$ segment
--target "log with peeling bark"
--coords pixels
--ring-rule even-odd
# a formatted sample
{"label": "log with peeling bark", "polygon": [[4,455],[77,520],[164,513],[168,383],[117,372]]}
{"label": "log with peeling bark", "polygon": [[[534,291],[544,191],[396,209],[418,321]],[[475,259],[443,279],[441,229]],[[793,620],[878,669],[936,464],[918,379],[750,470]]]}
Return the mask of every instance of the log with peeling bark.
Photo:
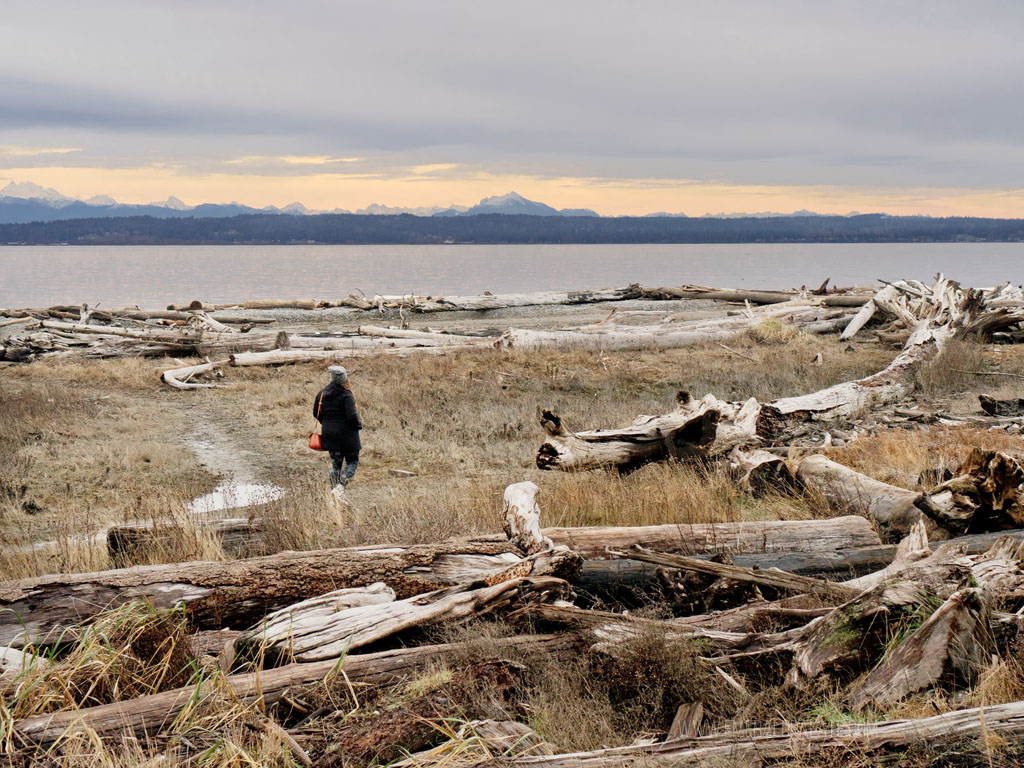
{"label": "log with peeling bark", "polygon": [[[474,768],[585,768],[628,768],[645,765],[657,765],[702,768],[712,765],[760,765],[768,761],[810,758],[826,753],[845,753],[872,756],[898,752],[912,746],[933,749],[945,744],[951,745],[971,739],[991,738],[1018,741],[1024,736],[1024,701],[977,708],[969,708],[918,719],[901,719],[868,723],[850,723],[816,730],[768,729],[730,730],[697,738],[547,756],[533,755],[511,759],[497,758],[475,764]],[[434,768],[435,764],[427,763],[422,768]]]}
{"label": "log with peeling bark", "polygon": [[[134,599],[148,599],[157,607],[184,605],[195,628],[248,627],[268,612],[338,588],[363,586],[382,580],[401,598],[484,577],[524,562],[517,547],[498,536],[407,547],[373,547],[292,552],[220,563],[208,562],[148,566],[86,574],[57,575],[0,583],[0,611],[0,644],[23,644],[57,636],[62,629],[86,621],[104,608]],[[585,557],[603,557],[607,548],[627,548],[637,543],[651,550],[697,554],[725,551],[736,554],[797,552],[826,554],[880,546],[871,524],[863,517],[849,516],[819,521],[769,521],[596,528],[542,528],[542,536]],[[575,580],[580,564],[567,562],[567,569],[552,574]]]}
{"label": "log with peeling bark", "polygon": [[[221,690],[217,683],[194,685],[114,703],[60,713],[39,715],[15,721],[13,727],[18,739],[30,744],[49,744],[64,736],[87,729],[101,736],[123,733],[133,733],[139,736],[155,734],[170,726],[183,710],[204,695],[218,695],[218,689],[242,704],[258,702],[265,707],[273,704],[295,689],[345,678],[354,685],[385,685],[417,674],[431,666],[471,649],[471,642],[405,648],[374,653],[346,655],[340,663],[337,658],[314,663],[294,664],[255,673],[240,674],[227,677]],[[494,640],[495,652],[550,654],[554,658],[568,659],[578,651],[578,641],[570,636],[527,636]]]}
{"label": "log with peeling bark", "polygon": [[332,603],[325,613],[323,600],[312,601],[275,612],[239,636],[237,643],[238,649],[249,649],[250,654],[265,653],[271,658],[308,662],[330,659],[408,629],[467,619],[505,609],[512,605],[551,601],[569,596],[569,583],[557,578],[541,577],[501,579],[490,585],[479,582],[460,585],[396,601],[384,599],[355,606]]}
{"label": "log with peeling bark", "polygon": [[[32,642],[54,642],[62,631],[89,620],[104,609],[134,600],[149,600],[157,609],[182,605],[195,629],[247,628],[270,611],[344,586],[353,587],[384,581],[402,598],[490,576],[523,562],[508,542],[463,542],[405,547],[375,547],[292,552],[228,562],[197,562],[148,566],[81,574],[55,575],[0,583],[0,644],[21,647]],[[566,571],[556,571],[553,575],[575,577],[580,561],[565,560]]]}

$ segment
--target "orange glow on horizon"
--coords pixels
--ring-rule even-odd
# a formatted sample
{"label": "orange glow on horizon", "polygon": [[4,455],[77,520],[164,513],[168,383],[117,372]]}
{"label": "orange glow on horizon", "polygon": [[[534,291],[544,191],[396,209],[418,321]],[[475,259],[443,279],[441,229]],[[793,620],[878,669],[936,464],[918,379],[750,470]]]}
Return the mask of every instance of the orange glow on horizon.
{"label": "orange glow on horizon", "polygon": [[331,172],[295,175],[217,173],[191,174],[169,166],[122,168],[55,166],[0,169],[0,185],[10,180],[31,181],[77,198],[106,193],[123,203],[150,203],[173,195],[190,204],[237,202],[259,208],[268,205],[282,206],[298,201],[313,209],[359,209],[373,203],[405,207],[475,204],[481,198],[511,191],[558,208],[590,208],[603,215],[641,215],[654,212],[684,212],[692,216],[723,212],[790,212],[805,209],[819,213],[882,212],[898,215],[1024,217],[1024,189],[909,188],[877,188],[730,184],[722,182],[666,179],[548,178],[524,175],[458,172],[453,164],[419,165],[402,174],[388,173]]}

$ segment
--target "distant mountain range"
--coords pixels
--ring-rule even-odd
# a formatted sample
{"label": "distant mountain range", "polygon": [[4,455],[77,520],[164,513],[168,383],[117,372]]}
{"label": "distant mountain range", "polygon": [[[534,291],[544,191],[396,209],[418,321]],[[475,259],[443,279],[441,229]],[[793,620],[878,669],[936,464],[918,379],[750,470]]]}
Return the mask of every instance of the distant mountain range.
{"label": "distant mountain range", "polygon": [[[557,209],[544,203],[530,200],[514,192],[485,198],[472,207],[458,206],[394,207],[375,203],[354,211],[336,208],[332,210],[313,210],[297,201],[283,207],[269,206],[257,208],[237,203],[188,205],[173,195],[162,201],[145,204],[123,204],[108,195],[97,195],[84,199],[68,197],[57,190],[29,182],[12,182],[0,189],[0,224],[87,218],[145,216],[164,218],[190,217],[195,218],[228,217],[247,214],[304,215],[336,214],[375,215],[397,215],[406,214],[422,217],[450,217],[488,214],[578,217],[598,217],[597,213],[589,209]],[[704,214],[701,218],[761,218],[818,216],[822,214],[802,210],[787,214],[774,212]],[[686,213],[659,212],[647,214],[645,218],[688,218]]]}
{"label": "distant mountain range", "polygon": [[87,218],[145,216],[164,218],[190,217],[195,218],[227,217],[245,214],[271,214],[314,215],[325,214],[388,215],[408,214],[422,217],[437,216],[449,217],[492,214],[547,216],[599,216],[594,211],[587,209],[556,209],[543,203],[529,200],[514,192],[499,196],[487,197],[474,206],[396,207],[374,204],[355,211],[341,209],[313,210],[298,201],[283,207],[269,206],[258,208],[234,202],[223,204],[207,203],[191,206],[172,195],[163,201],[144,204],[123,204],[108,195],[98,195],[85,199],[68,198],[57,190],[29,182],[11,182],[0,190],[0,224]]}

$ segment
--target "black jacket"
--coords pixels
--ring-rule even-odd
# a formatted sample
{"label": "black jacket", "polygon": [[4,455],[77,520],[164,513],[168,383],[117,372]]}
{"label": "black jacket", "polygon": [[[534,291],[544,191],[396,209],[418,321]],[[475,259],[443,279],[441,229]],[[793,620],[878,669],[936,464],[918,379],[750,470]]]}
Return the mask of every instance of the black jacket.
{"label": "black jacket", "polygon": [[329,384],[314,398],[313,413],[322,424],[322,445],[324,450],[356,453],[362,448],[359,435],[362,425],[357,413],[352,392],[344,387]]}

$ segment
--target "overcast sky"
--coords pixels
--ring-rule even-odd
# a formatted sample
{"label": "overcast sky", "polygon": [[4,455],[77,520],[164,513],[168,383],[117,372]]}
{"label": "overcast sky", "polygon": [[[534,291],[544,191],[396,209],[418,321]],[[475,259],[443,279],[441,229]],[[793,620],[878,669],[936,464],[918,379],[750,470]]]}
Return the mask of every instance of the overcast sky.
{"label": "overcast sky", "polygon": [[106,193],[126,202],[150,202],[174,194],[190,203],[238,201],[256,205],[302,202],[317,208],[358,208],[374,202],[395,205],[464,204],[512,190],[559,207],[591,207],[605,214],[816,209],[1024,216],[1024,4],[1017,2],[870,2],[678,2],[455,2],[200,0],[51,0],[5,4],[0,18],[0,180],[36,181],[76,196]]}

